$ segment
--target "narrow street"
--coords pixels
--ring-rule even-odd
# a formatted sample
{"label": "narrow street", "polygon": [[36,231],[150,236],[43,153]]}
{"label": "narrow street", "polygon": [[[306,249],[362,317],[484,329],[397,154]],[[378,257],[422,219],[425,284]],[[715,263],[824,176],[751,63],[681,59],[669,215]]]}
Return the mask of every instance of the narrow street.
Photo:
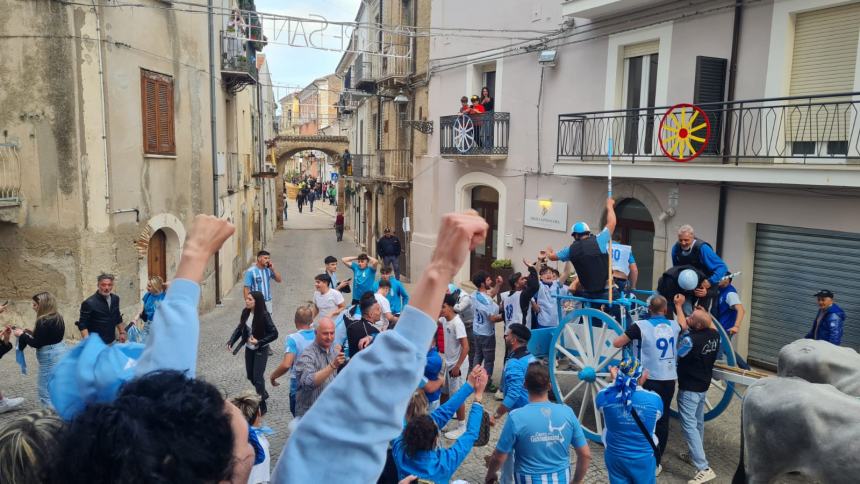
{"label": "narrow street", "polygon": [[[351,233],[347,232],[342,243],[336,242],[333,225],[334,206],[316,204],[314,212],[299,213],[292,202],[286,230],[278,231],[269,246],[275,266],[283,274],[284,282],[277,287],[274,298],[275,322],[280,333],[279,343],[271,345],[275,353],[269,360],[267,376],[280,361],[284,337],[295,330],[292,318],[296,306],[309,300],[313,292],[312,277],[323,271],[323,258],[328,255],[340,257],[356,254],[358,250],[352,243]],[[223,347],[242,310],[242,285],[237,283],[223,300],[223,305],[201,317],[201,338],[198,367],[198,375],[222,389],[228,397],[252,388],[245,376],[242,353],[233,356]],[[737,464],[739,444],[739,400],[735,399],[721,418],[707,423],[705,444],[710,463],[719,476],[717,482],[729,482]],[[21,375],[13,356],[0,360],[0,374],[5,375],[0,389],[7,396],[21,396],[27,399],[24,410],[0,415],[0,424],[38,407],[35,383],[38,367],[32,353],[28,353],[29,375]],[[273,460],[279,455],[288,435],[287,427],[292,419],[288,409],[288,382],[285,377],[281,386],[269,389],[271,397],[265,424],[276,431],[270,438]],[[660,482],[683,483],[689,478],[690,467],[678,459],[678,452],[685,450],[679,422],[673,419],[670,438]],[[492,430],[490,445],[474,449],[454,477],[473,483],[484,481],[484,457],[490,454],[501,430],[499,426]],[[590,443],[593,459],[585,482],[607,482],[602,446]],[[502,368],[502,339],[499,333],[496,368]],[[492,413],[498,403],[488,394],[485,398],[486,410]],[[77,315],[67,314],[67,325]],[[797,482],[792,479],[779,482]]]}

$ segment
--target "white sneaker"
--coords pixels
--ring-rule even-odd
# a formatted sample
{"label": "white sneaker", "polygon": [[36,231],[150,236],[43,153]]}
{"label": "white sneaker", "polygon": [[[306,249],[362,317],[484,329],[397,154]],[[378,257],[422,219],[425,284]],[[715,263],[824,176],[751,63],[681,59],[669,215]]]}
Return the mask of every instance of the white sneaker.
{"label": "white sneaker", "polygon": [[455,429],[451,431],[444,434],[445,438],[452,440],[456,440],[464,434],[466,430],[465,424],[462,424]]}
{"label": "white sneaker", "polygon": [[701,484],[716,479],[716,474],[710,467],[705,469],[698,471],[694,478],[688,481],[688,484]]}
{"label": "white sneaker", "polygon": [[22,405],[25,401],[25,398],[6,398],[0,399],[0,413],[5,413],[14,410]]}
{"label": "white sneaker", "polygon": [[655,477],[657,477],[661,474],[662,470],[662,465],[657,465],[656,469],[655,470]]}
{"label": "white sneaker", "polygon": [[500,390],[498,390],[495,394],[494,396],[495,400],[500,401],[504,400],[505,396],[503,392]]}

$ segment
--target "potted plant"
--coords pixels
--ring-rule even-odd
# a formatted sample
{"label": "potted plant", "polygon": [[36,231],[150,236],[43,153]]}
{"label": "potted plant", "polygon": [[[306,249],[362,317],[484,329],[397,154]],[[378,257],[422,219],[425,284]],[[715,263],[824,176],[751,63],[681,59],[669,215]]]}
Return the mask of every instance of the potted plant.
{"label": "potted plant", "polygon": [[497,259],[492,262],[491,267],[495,276],[501,276],[503,279],[501,290],[511,290],[508,282],[514,271],[512,261],[509,259]]}

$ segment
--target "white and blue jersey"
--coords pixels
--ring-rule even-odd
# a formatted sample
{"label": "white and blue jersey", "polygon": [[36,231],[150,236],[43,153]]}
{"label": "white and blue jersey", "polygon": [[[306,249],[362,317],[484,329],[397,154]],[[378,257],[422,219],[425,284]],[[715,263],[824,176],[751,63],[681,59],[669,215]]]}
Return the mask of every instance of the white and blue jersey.
{"label": "white and blue jersey", "polygon": [[618,243],[612,243],[612,267],[614,271],[618,271],[623,273],[627,276],[629,276],[630,270],[630,265],[636,263],[631,246]]}
{"label": "white and blue jersey", "polygon": [[546,284],[541,280],[538,291],[534,298],[540,309],[537,315],[537,322],[540,327],[557,327],[559,323],[557,302],[558,295],[566,295],[567,289],[557,281],[554,281],[550,284]]}
{"label": "white and blue jersey", "polygon": [[491,316],[498,314],[499,308],[497,304],[489,297],[479,291],[475,291],[471,296],[471,305],[474,309],[473,332],[475,335],[486,336],[493,336],[495,332],[494,324],[490,319]]}
{"label": "white and blue jersey", "polygon": [[[607,228],[604,228],[601,232],[596,235],[599,248],[602,253],[607,253],[608,245],[610,238],[610,234]],[[557,255],[559,261],[570,261],[570,247],[568,246],[563,248],[556,252],[556,257]]]}
{"label": "white and blue jersey", "polygon": [[376,273],[376,269],[369,265],[368,265],[363,269],[360,268],[357,262],[352,262],[350,266],[354,274],[353,279],[353,299],[360,300],[363,295],[367,292],[376,292],[373,290]]}
{"label": "white and blue jersey", "polygon": [[269,268],[260,268],[253,264],[245,273],[244,280],[244,286],[249,288],[252,291],[257,291],[262,293],[265,301],[272,301],[271,286],[270,280],[274,278],[274,272]]}
{"label": "white and blue jersey", "polygon": [[644,369],[649,370],[649,379],[661,381],[677,380],[677,349],[681,328],[675,320],[669,320],[662,316],[653,316],[648,319],[636,321],[624,333],[632,340],[638,341],[638,356]]}
{"label": "white and blue jersey", "polygon": [[315,331],[312,329],[307,329],[298,331],[287,336],[285,343],[285,353],[293,353],[295,356],[293,365],[290,369],[291,387],[291,393],[295,393],[297,389],[297,380],[296,382],[294,367],[305,348],[309,346],[313,343],[315,336]]}
{"label": "white and blue jersey", "polygon": [[512,411],[504,425],[496,448],[498,452],[515,455],[514,473],[515,483],[566,483],[571,481],[569,447],[580,448],[587,444],[582,428],[572,409],[568,406],[549,402],[536,402]]}

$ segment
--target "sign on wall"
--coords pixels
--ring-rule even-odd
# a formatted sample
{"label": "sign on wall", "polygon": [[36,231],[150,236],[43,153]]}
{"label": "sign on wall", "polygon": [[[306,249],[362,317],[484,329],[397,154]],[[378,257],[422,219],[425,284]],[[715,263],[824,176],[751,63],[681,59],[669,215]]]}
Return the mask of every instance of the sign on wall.
{"label": "sign on wall", "polygon": [[527,226],[565,232],[567,231],[567,203],[526,199],[525,204],[525,218],[524,225]]}

